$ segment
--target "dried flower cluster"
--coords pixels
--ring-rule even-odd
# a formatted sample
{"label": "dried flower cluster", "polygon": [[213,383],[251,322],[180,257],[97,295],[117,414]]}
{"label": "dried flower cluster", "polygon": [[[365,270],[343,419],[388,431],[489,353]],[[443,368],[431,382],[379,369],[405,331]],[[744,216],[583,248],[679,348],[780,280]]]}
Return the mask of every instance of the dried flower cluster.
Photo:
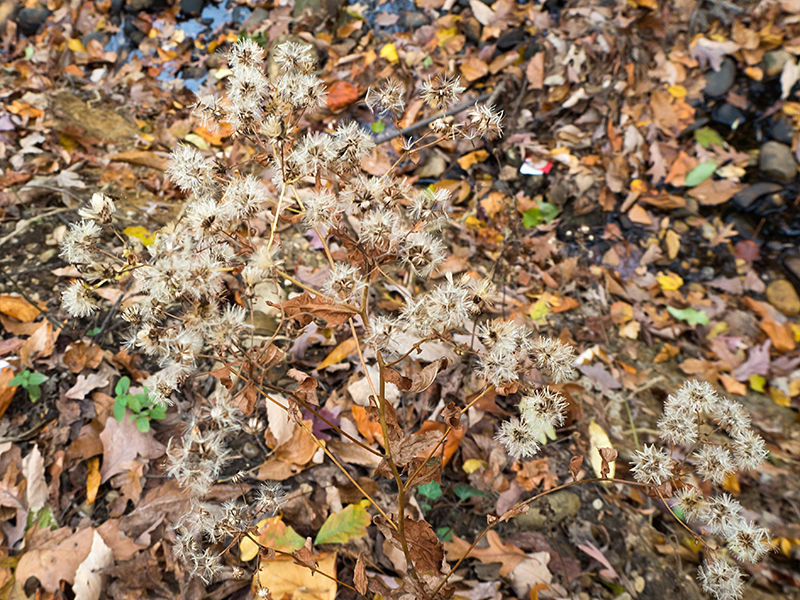
{"label": "dried flower cluster", "polygon": [[[121,302],[122,317],[130,327],[126,346],[151,358],[160,368],[148,383],[154,403],[181,405],[183,384],[216,362],[229,369],[211,398],[187,417],[184,435],[169,442],[167,473],[195,497],[191,510],[175,525],[175,552],[191,574],[211,583],[230,562],[222,558],[238,540],[253,533],[256,518],[282,506],[283,487],[264,483],[255,490],[243,490],[242,501],[216,505],[206,498],[230,467],[229,435],[261,435],[265,422],[252,414],[254,399],[272,401],[268,391],[278,389],[264,373],[284,358],[276,336],[256,344],[252,310],[264,284],[281,298],[282,322],[320,317],[338,311],[361,317],[350,322],[366,344],[362,365],[373,359],[382,369],[390,356],[396,365],[428,342],[445,343],[474,364],[474,372],[485,388],[518,395],[519,416],[502,423],[495,438],[515,458],[532,457],[565,423],[568,401],[556,388],[574,378],[574,349],[557,339],[540,337],[518,322],[490,317],[498,295],[491,278],[445,276],[437,285],[431,281],[449,255],[442,237],[448,225],[450,193],[440,188],[417,189],[390,171],[379,177],[364,175],[359,167],[375,146],[372,136],[356,122],[341,122],[327,131],[305,131],[303,118],[326,101],[325,86],[316,74],[316,53],[311,43],[287,42],[272,50],[277,74],[265,75],[265,51],[250,39],[235,43],[228,54],[229,71],[227,98],[203,97],[194,106],[194,115],[211,131],[226,121],[236,135],[259,151],[248,173],[228,169],[185,143],[173,151],[167,175],[188,196],[180,219],[159,231],[149,245],[127,243],[120,233],[110,242],[116,207],[112,198],[96,193],[62,241],[62,256],[78,268],[83,278],[72,282],[62,295],[63,309],[79,319],[100,311],[97,288],[130,275],[137,300]],[[675,446],[696,448],[690,459],[699,477],[718,485],[738,469],[756,469],[766,456],[764,441],[749,429],[749,416],[740,404],[719,398],[706,383],[689,382],[667,402],[659,427],[670,450],[647,445],[634,456],[634,479],[659,489],[685,476],[672,456]],[[446,139],[493,139],[502,135],[502,113],[487,105],[476,105],[460,123],[447,114],[464,90],[457,77],[438,75],[421,84],[421,97],[437,117],[419,139],[403,140],[401,159],[415,160],[417,151]],[[701,523],[709,533],[726,537],[728,550],[740,560],[757,560],[768,550],[767,531],[742,519],[740,505],[726,494],[708,500],[690,485],[677,485],[679,506],[689,520]],[[279,219],[294,223],[298,233],[312,231],[322,246],[328,266],[327,280],[317,291],[284,271]],[[721,556],[710,557],[698,574],[703,587],[721,599],[736,598],[742,586],[741,573]],[[395,79],[368,91],[364,102],[374,111],[398,121],[405,111],[406,85]],[[398,311],[383,311],[375,306],[374,283],[381,278],[404,298]],[[297,423],[310,389],[299,375],[301,395],[285,389],[291,418]],[[731,436],[728,443],[715,443],[699,430],[706,414]],[[317,303],[293,306],[298,286]],[[264,234],[257,237],[255,223],[266,223]],[[256,588],[257,597],[269,597],[269,589]],[[402,505],[394,513],[404,519]],[[383,411],[384,397],[375,400]]]}
{"label": "dried flower cluster", "polygon": [[[676,394],[668,396],[658,426],[661,439],[669,445],[669,449],[649,445],[635,453],[632,470],[637,481],[656,487],[666,496],[671,483],[681,488],[675,496],[675,506],[681,510],[687,521],[700,524],[708,533],[725,539],[728,551],[740,561],[757,562],[771,549],[766,528],[757,526],[743,517],[741,505],[727,493],[709,497],[688,482],[689,472],[672,457],[677,446],[695,449],[688,457],[697,475],[706,482],[720,486],[737,471],[757,469],[767,458],[765,441],[750,429],[750,418],[745,408],[739,403],[719,396],[709,383],[690,379]],[[717,552],[711,550],[697,575],[704,590],[720,600],[734,600],[741,597],[743,585],[741,570]],[[729,436],[726,442],[713,442],[710,435],[701,432],[700,427],[707,417]]]}

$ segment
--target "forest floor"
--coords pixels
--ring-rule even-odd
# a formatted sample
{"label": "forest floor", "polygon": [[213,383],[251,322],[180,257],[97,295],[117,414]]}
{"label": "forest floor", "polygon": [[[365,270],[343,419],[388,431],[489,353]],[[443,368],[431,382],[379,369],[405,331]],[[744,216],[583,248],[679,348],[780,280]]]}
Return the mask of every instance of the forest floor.
{"label": "forest floor", "polygon": [[[363,101],[367,88],[390,76],[413,88],[443,70],[461,75],[466,106],[486,97],[505,113],[503,138],[492,142],[445,141],[399,167],[413,185],[448,188],[453,196],[453,220],[444,233],[451,255],[437,276],[475,272],[492,278],[504,294],[497,316],[515,318],[577,347],[580,378],[562,389],[570,401],[570,421],[534,460],[514,461],[492,439],[497,422],[517,410],[507,396],[488,396],[467,413],[468,424],[446,444],[442,482],[418,489],[413,506],[432,523],[452,563],[493,513],[499,516],[519,500],[570,481],[569,462],[604,439],[619,452],[617,476],[626,474],[633,451],[657,439],[656,423],[664,400],[688,378],[704,379],[746,406],[770,453],[764,469],[732,476],[721,487],[742,502],[747,517],[770,530],[776,551],[759,564],[741,564],[750,576],[744,598],[800,598],[800,186],[798,176],[800,113],[800,1],[659,0],[536,2],[461,0],[365,0],[352,4],[210,4],[189,0],[168,7],[157,0],[34,1],[2,4],[0,88],[0,293],[0,599],[71,597],[97,534],[111,547],[101,598],[245,598],[251,582],[230,577],[208,588],[187,579],[170,552],[169,526],[185,511],[189,498],[164,473],[164,449],[182,425],[174,410],[144,432],[112,415],[118,381],[127,376],[136,389],[158,366],[120,349],[124,334],[118,315],[128,283],[105,289],[106,307],[90,319],[74,320],[60,309],[60,292],[77,272],[59,257],[59,243],[80,207],[98,190],[117,198],[120,230],[143,242],[180,213],[183,195],[164,175],[168,153],[181,141],[231,163],[253,159],[253,149],[224,130],[213,134],[189,115],[196,93],[220,93],[229,74],[222,52],[244,34],[268,48],[293,36],[314,43],[329,92],[326,109],[306,123],[317,130],[354,118],[383,141],[363,167],[379,176],[394,162],[400,139],[392,124],[371,115]],[[497,530],[477,555],[458,566],[456,596],[476,600],[507,598],[701,598],[694,574],[703,552],[660,502],[625,486],[593,484],[558,492]],[[314,447],[284,444],[292,434],[261,405],[252,414],[267,420],[267,436],[239,435],[231,471],[283,482],[290,501],[266,527],[286,545],[317,535],[330,516],[364,498]],[[311,324],[290,351],[291,365],[313,371],[322,385],[325,414],[372,442],[373,424],[364,416],[365,378],[346,332]],[[372,527],[321,546],[343,581],[352,581],[354,561],[362,552],[374,558],[371,568],[389,575],[403,570],[402,558]],[[400,394],[397,405],[407,427],[436,422],[444,404],[465,405],[471,393],[466,364],[459,364],[413,402]],[[274,598],[354,598],[352,591],[284,564],[270,574]],[[287,269],[305,283],[325,277],[313,239],[282,223]],[[372,474],[377,464],[333,433],[327,445],[368,492],[391,494],[391,483]],[[415,92],[400,124],[405,127],[428,115]],[[221,480],[213,497],[224,500],[237,497],[240,487]],[[211,392],[201,378],[186,389],[187,397]],[[269,332],[272,316],[265,307],[255,331]],[[27,388],[10,382],[24,371],[31,375]]]}

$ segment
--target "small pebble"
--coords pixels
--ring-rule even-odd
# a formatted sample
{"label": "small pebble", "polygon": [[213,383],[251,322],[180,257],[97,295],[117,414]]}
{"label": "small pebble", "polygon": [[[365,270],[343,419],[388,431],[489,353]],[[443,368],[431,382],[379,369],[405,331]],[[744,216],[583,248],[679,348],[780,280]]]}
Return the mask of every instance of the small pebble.
{"label": "small pebble", "polygon": [[594,509],[598,511],[602,509],[604,505],[602,500],[598,498],[593,501],[592,506]]}

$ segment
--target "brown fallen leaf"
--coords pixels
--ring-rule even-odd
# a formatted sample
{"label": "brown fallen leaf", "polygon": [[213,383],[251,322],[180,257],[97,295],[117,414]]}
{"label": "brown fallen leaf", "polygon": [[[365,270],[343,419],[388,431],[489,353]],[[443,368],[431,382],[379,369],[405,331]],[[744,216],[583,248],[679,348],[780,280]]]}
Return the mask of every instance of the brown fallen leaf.
{"label": "brown fallen leaf", "polygon": [[82,374],[78,376],[77,380],[74,386],[65,393],[65,397],[69,399],[80,400],[84,399],[88,393],[98,388],[105,387],[108,383],[107,375],[100,373],[92,373],[87,376]]}
{"label": "brown fallen leaf", "polygon": [[9,384],[15,376],[13,369],[10,367],[4,367],[0,372],[0,418],[2,418],[12,401],[18,386],[10,386]]}
{"label": "brown fallen leaf", "polygon": [[90,551],[87,557],[81,562],[76,571],[73,589],[75,600],[98,600],[103,589],[103,572],[114,564],[113,553],[98,532],[94,530]]}
{"label": "brown fallen leaf", "polygon": [[342,110],[359,99],[360,95],[358,88],[351,83],[346,81],[336,81],[328,88],[327,103],[328,108],[333,112],[338,112]]}
{"label": "brown fallen leaf", "polygon": [[104,430],[99,436],[103,444],[104,452],[101,470],[101,484],[113,476],[124,471],[129,470],[130,464],[138,456],[148,459],[158,458],[165,453],[166,447],[155,439],[152,431],[145,433],[140,432],[136,426],[135,422],[127,413],[121,422],[112,417],[107,419]]}
{"label": "brown fallen leaf", "polygon": [[0,297],[0,312],[14,318],[23,323],[28,323],[33,321],[40,313],[40,309],[35,306],[22,297],[3,294]]}
{"label": "brown fallen leaf", "polygon": [[[507,577],[527,556],[522,550],[510,544],[504,544],[496,531],[487,532],[486,538],[489,544],[489,548],[473,548],[467,556],[480,560],[483,564],[496,563],[501,563],[500,573],[501,577]],[[458,560],[470,549],[470,543],[453,535],[451,542],[445,542],[444,546],[448,560]]]}
{"label": "brown fallen leaf", "polygon": [[708,179],[689,190],[688,195],[696,199],[701,205],[716,205],[724,203],[731,199],[736,193],[742,189],[742,185],[729,180],[718,180]]}
{"label": "brown fallen leaf", "polygon": [[367,591],[368,580],[366,574],[366,565],[363,557],[363,553],[359,553],[354,571],[354,586],[361,595],[365,595]]}
{"label": "brown fallen leaf", "polygon": [[358,312],[356,308],[345,304],[334,303],[320,297],[313,296],[307,292],[280,304],[268,303],[269,305],[283,310],[287,318],[296,319],[301,326],[307,325],[316,317],[323,319],[331,326],[341,325]]}
{"label": "brown fallen leaf", "polygon": [[40,358],[45,358],[51,355],[55,348],[55,342],[61,330],[60,328],[54,331],[52,324],[48,321],[43,321],[33,334],[25,341],[19,352],[20,358],[23,364],[30,369],[33,369],[33,360]]}
{"label": "brown fallen leaf", "polygon": [[99,366],[103,358],[103,352],[101,348],[91,340],[79,340],[70,344],[65,350],[63,359],[65,364],[70,370],[74,374],[80,373],[84,368],[95,369]]}

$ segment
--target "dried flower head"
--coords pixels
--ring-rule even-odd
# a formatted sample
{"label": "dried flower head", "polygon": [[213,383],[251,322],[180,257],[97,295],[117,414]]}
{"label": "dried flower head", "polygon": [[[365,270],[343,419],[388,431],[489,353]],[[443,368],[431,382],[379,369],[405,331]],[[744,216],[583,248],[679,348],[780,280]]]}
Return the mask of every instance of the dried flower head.
{"label": "dried flower head", "polygon": [[101,193],[94,193],[90,202],[90,206],[79,209],[78,213],[81,217],[104,224],[108,224],[112,222],[112,216],[116,209],[114,202],[111,198]]}
{"label": "dried flower head", "polygon": [[458,101],[459,96],[466,88],[460,85],[460,77],[439,74],[424,82],[422,88],[422,97],[429,106],[437,111],[444,111]]}
{"label": "dried flower head", "polygon": [[661,433],[660,438],[668,443],[680,446],[691,446],[697,441],[698,435],[698,427],[695,413],[688,411],[677,409],[669,410],[665,410],[658,422],[657,426]]}
{"label": "dried flower head", "polygon": [[750,428],[751,421],[750,416],[746,409],[738,402],[727,399],[723,399],[716,403],[711,409],[710,414],[718,424],[732,436],[740,435]]}
{"label": "dried flower head", "polygon": [[555,428],[563,425],[568,404],[563,396],[557,392],[545,387],[523,396],[519,404],[519,410],[524,420],[533,428],[552,438],[555,438]]}
{"label": "dried flower head", "polygon": [[729,494],[725,493],[711,499],[705,506],[701,508],[699,516],[704,523],[705,528],[711,533],[726,536],[731,536],[735,534],[742,519],[741,513],[742,509],[741,505],[734,499]]}
{"label": "dried flower head", "polygon": [[492,140],[503,135],[502,127],[503,111],[497,111],[491,104],[476,104],[474,108],[468,113],[466,126],[469,137],[480,137],[488,140]]}
{"label": "dried flower head", "polygon": [[83,281],[77,280],[72,282],[68,288],[62,293],[62,307],[74,317],[80,318],[89,316],[100,308],[98,303],[93,297],[91,291]]}
{"label": "dried flower head", "polygon": [[730,452],[721,446],[709,444],[704,446],[694,453],[693,457],[698,474],[706,481],[710,481],[720,485],[735,471],[735,467],[733,458]]}
{"label": "dried flower head", "polygon": [[701,518],[702,511],[707,507],[707,500],[703,494],[695,487],[687,486],[680,490],[675,496],[677,501],[675,505],[682,510],[687,520],[691,521],[695,521]]}
{"label": "dried flower head", "polygon": [[672,462],[667,452],[663,449],[657,448],[653,445],[645,445],[642,450],[636,451],[632,462],[634,477],[639,482],[657,486],[667,481],[673,477],[672,466]]}
{"label": "dried flower head", "polygon": [[326,294],[340,298],[344,301],[357,304],[361,302],[363,292],[366,288],[366,283],[361,276],[358,269],[349,264],[341,262],[337,262],[329,276],[323,289]]}
{"label": "dried flower head", "polygon": [[741,597],[743,588],[742,573],[737,567],[730,564],[722,558],[708,558],[698,570],[698,578],[704,591],[712,595],[718,600],[736,600]]}
{"label": "dried flower head", "polygon": [[100,238],[101,230],[97,223],[93,220],[83,220],[78,223],[72,223],[68,231],[61,242],[61,249],[60,256],[64,257],[66,261],[72,264],[88,264],[93,262],[94,258],[94,253]]}
{"label": "dried flower head", "polygon": [[765,528],[757,526],[751,522],[742,520],[734,533],[727,539],[727,546],[739,560],[751,562],[757,562],[770,551],[769,535]]}
{"label": "dried flower head", "polygon": [[505,448],[508,453],[516,459],[527,458],[533,456],[538,452],[540,448],[535,430],[532,430],[523,417],[522,419],[512,418],[502,423],[495,437]]}
{"label": "dried flower head", "polygon": [[573,365],[575,359],[573,348],[564,344],[560,340],[547,337],[540,337],[532,342],[529,354],[535,365],[542,375],[556,385],[567,382],[575,377]]}
{"label": "dried flower head", "polygon": [[280,68],[283,73],[299,73],[308,74],[314,71],[316,67],[316,59],[314,55],[313,46],[309,43],[288,41],[278,46],[275,50],[274,57],[274,61]]}
{"label": "dried flower head", "polygon": [[260,484],[256,497],[256,510],[259,514],[264,513],[273,513],[280,509],[284,502],[286,494],[285,490],[281,484],[276,482],[267,481]]}
{"label": "dried flower head", "polygon": [[232,70],[239,67],[252,68],[258,68],[263,64],[265,55],[264,49],[253,40],[249,38],[242,38],[235,43],[230,49],[228,53],[228,63]]}
{"label": "dried flower head", "polygon": [[767,458],[768,454],[763,438],[749,429],[734,435],[733,453],[738,469],[743,470],[756,470],[764,463]]}
{"label": "dried flower head", "polygon": [[422,231],[415,231],[408,235],[401,246],[400,255],[403,262],[411,267],[420,278],[429,278],[435,270],[445,259],[446,254],[444,246],[441,241],[430,234]]}
{"label": "dried flower head", "polygon": [[405,109],[405,85],[401,82],[395,79],[389,79],[376,89],[369,88],[366,94],[365,101],[368,107],[372,112],[380,115],[384,115],[390,113],[395,120],[399,119],[403,114]]}
{"label": "dried flower head", "polygon": [[696,413],[709,412],[714,405],[719,401],[719,397],[716,392],[710,384],[706,382],[697,380],[687,380],[677,393],[673,403]]}

